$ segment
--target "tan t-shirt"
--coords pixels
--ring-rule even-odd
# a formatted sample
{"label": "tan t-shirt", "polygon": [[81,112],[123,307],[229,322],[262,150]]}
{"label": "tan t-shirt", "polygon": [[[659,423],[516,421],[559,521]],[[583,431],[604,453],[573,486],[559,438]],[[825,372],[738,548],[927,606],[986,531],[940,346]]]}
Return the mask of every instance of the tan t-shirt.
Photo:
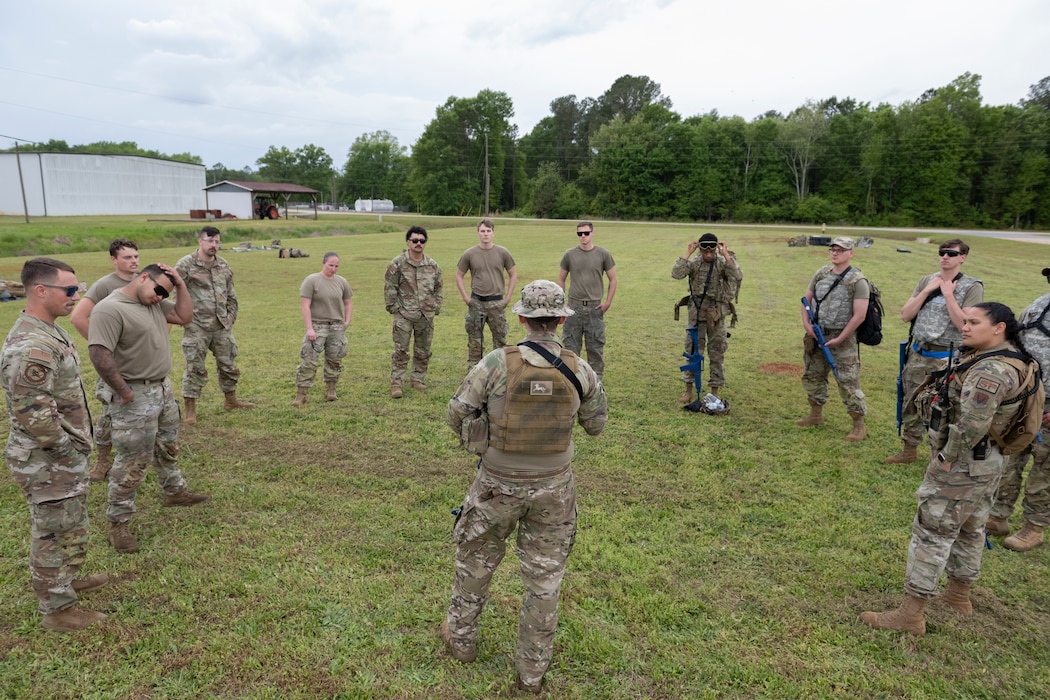
{"label": "tan t-shirt", "polygon": [[612,256],[607,249],[598,246],[586,251],[577,246],[566,251],[559,266],[569,274],[569,302],[585,301],[590,302],[601,302],[604,296],[604,287],[603,274],[614,268],[615,264]]}
{"label": "tan t-shirt", "polygon": [[143,381],[159,381],[168,377],[172,367],[172,363],[166,317],[175,307],[175,302],[163,299],[159,304],[145,306],[137,299],[122,293],[112,293],[96,305],[92,312],[89,330],[88,344],[105,347],[112,352],[115,364],[126,382]]}
{"label": "tan t-shirt", "polygon": [[352,290],[346,279],[336,274],[331,278],[327,278],[321,273],[315,273],[305,277],[300,290],[300,297],[310,299],[311,321],[333,321],[341,323],[345,321],[345,301],[353,296]]}
{"label": "tan t-shirt", "polygon": [[486,250],[477,245],[464,252],[458,263],[458,270],[464,274],[469,272],[471,277],[471,293],[480,296],[489,296],[504,295],[504,270],[509,271],[515,267],[515,261],[507,249],[498,245]]}

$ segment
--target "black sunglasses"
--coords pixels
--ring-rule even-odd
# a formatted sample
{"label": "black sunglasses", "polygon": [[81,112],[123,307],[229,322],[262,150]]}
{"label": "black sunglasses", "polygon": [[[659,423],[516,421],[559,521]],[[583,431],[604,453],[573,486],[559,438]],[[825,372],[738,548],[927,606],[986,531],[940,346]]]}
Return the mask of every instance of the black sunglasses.
{"label": "black sunglasses", "polygon": [[41,283],[41,286],[44,286],[48,288],[52,288],[64,290],[65,296],[70,298],[77,294],[80,290],[80,286],[65,286],[46,284]]}
{"label": "black sunglasses", "polygon": [[155,294],[161,297],[161,299],[167,299],[169,296],[169,291],[159,284],[155,284],[154,289]]}
{"label": "black sunglasses", "polygon": [[579,238],[586,235],[590,235],[594,232],[591,230],[589,231],[577,231],[576,234]]}
{"label": "black sunglasses", "polygon": [[953,258],[962,255],[961,251],[946,249],[942,249],[938,251],[938,256],[944,256],[946,255]]}
{"label": "black sunglasses", "polygon": [[424,244],[426,243],[426,239],[422,239],[412,238],[408,241],[413,244]]}

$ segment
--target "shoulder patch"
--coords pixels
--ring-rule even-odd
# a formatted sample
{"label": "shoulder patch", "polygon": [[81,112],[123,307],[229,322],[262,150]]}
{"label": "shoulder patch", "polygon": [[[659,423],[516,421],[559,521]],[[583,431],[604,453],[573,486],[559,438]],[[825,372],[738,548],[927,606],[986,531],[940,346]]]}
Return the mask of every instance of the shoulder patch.
{"label": "shoulder patch", "polygon": [[1000,383],[986,377],[982,377],[977,380],[976,388],[992,395],[994,395],[998,392],[1001,385]]}
{"label": "shoulder patch", "polygon": [[28,358],[30,361],[43,362],[49,363],[53,362],[52,354],[38,348],[31,348],[28,354]]}
{"label": "shoulder patch", "polygon": [[42,384],[47,380],[50,368],[41,364],[34,362],[28,362],[25,367],[22,377],[27,384],[35,386]]}

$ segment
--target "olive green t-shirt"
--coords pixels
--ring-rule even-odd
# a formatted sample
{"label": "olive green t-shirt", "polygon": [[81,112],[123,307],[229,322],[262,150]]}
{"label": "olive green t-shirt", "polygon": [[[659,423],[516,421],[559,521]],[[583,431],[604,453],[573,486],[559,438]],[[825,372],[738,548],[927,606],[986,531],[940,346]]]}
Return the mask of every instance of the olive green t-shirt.
{"label": "olive green t-shirt", "polygon": [[300,297],[310,300],[311,321],[333,321],[341,323],[345,321],[345,300],[352,298],[353,294],[352,290],[346,279],[338,275],[328,278],[321,273],[315,273],[306,277],[301,286]]}
{"label": "olive green t-shirt", "polygon": [[596,246],[586,251],[577,246],[566,251],[559,266],[569,274],[569,285],[568,296],[570,301],[602,302],[604,294],[603,274],[614,268],[615,264],[612,256],[606,248]]}
{"label": "olive green t-shirt", "polygon": [[481,296],[488,296],[505,295],[503,270],[509,271],[515,267],[515,262],[509,251],[504,247],[496,245],[489,249],[482,249],[478,244],[463,253],[457,265],[458,270],[463,274],[470,273],[471,277],[470,287],[472,293]]}
{"label": "olive green t-shirt", "polygon": [[146,306],[137,299],[122,293],[114,292],[98,303],[92,311],[87,344],[105,347],[112,352],[115,364],[126,382],[143,381],[159,381],[168,377],[172,367],[172,362],[166,316],[176,307],[172,300],[163,300],[158,304]]}

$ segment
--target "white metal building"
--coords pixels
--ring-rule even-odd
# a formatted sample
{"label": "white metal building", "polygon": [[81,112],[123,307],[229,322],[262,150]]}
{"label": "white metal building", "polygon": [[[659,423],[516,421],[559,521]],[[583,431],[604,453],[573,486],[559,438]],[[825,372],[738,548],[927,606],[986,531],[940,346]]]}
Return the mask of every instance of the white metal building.
{"label": "white metal building", "polygon": [[394,207],[392,200],[386,199],[374,200],[376,199],[357,199],[355,202],[355,211],[360,212],[394,212]]}
{"label": "white metal building", "polygon": [[204,209],[205,198],[202,189],[206,183],[205,166],[141,156],[71,153],[0,153],[0,214],[23,215],[28,207],[28,216],[173,214],[188,215],[190,209]]}
{"label": "white metal building", "polygon": [[290,183],[272,183],[225,180],[205,187],[206,204],[205,209],[211,211],[220,210],[223,216],[230,214],[241,219],[264,218],[279,218],[279,204],[286,219],[289,199],[294,196],[303,199],[309,198],[312,203],[315,219],[317,215],[317,200],[318,190]]}

